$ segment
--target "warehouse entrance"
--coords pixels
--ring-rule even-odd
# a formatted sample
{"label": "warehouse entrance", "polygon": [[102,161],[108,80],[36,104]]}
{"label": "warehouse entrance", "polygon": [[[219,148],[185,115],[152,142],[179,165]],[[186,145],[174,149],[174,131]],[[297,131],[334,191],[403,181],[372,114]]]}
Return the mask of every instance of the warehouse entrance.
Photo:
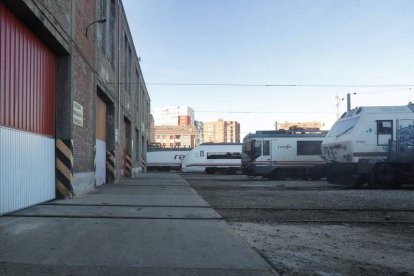
{"label": "warehouse entrance", "polygon": [[[0,96],[0,215],[53,199],[55,198],[55,86],[56,58],[50,49],[7,9],[4,5],[0,3],[0,77],[1,81]],[[67,165],[63,162],[56,162],[56,166],[63,168]],[[63,170],[71,179],[71,170]]]}

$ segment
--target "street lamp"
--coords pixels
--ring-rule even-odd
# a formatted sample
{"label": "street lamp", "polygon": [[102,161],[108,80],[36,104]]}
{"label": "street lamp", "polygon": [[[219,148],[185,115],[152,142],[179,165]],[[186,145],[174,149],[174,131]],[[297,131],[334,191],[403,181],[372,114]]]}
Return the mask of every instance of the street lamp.
{"label": "street lamp", "polygon": [[102,18],[100,19],[99,19],[90,23],[91,24],[88,24],[85,30],[85,35],[87,38],[88,34],[88,30],[91,25],[98,23],[104,23],[106,22],[106,18]]}

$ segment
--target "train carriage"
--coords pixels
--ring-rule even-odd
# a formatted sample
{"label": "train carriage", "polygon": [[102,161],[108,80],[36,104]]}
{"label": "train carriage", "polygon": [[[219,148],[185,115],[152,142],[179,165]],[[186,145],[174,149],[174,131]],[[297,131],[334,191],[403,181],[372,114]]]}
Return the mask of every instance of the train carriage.
{"label": "train carriage", "polygon": [[241,151],[242,145],[239,143],[203,143],[192,150],[186,155],[182,162],[182,172],[200,172],[213,173],[217,172],[230,173],[234,174],[239,172],[241,167]]}
{"label": "train carriage", "polygon": [[174,170],[179,171],[181,168],[181,163],[185,156],[190,152],[192,148],[171,148],[151,147],[147,147],[147,169],[150,171],[165,171]]}
{"label": "train carriage", "polygon": [[242,173],[251,176],[260,176],[273,179],[296,178],[311,179],[319,179],[324,176],[323,171],[323,166],[325,162],[321,157],[321,144],[326,134],[326,131],[304,131],[257,131],[253,134],[249,134],[243,139],[242,162]]}

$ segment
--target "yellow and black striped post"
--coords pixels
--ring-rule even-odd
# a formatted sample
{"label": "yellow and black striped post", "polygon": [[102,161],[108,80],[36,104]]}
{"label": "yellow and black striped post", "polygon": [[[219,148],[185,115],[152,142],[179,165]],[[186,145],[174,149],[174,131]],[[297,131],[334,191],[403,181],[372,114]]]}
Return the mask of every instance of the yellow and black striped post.
{"label": "yellow and black striped post", "polygon": [[106,154],[106,160],[107,178],[107,182],[109,182],[115,179],[115,152],[113,151],[107,151]]}
{"label": "yellow and black striped post", "polygon": [[66,139],[56,139],[56,198],[72,198],[73,194],[72,182],[73,180],[73,144],[72,140]]}
{"label": "yellow and black striped post", "polygon": [[127,177],[131,177],[132,175],[132,157],[128,154],[126,154],[125,163],[125,167],[126,165],[125,169],[127,170],[125,170],[126,174]]}

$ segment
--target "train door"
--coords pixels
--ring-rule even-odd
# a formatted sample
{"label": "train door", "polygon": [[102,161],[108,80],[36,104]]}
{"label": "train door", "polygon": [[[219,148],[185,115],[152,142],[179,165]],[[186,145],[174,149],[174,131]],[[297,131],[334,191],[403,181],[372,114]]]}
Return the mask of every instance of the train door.
{"label": "train door", "polygon": [[95,159],[96,165],[95,171],[96,185],[103,185],[106,181],[106,148],[107,150],[106,142],[107,124],[106,126],[107,110],[107,106],[105,102],[97,95],[96,108],[96,155]]}
{"label": "train door", "polygon": [[410,140],[410,137],[412,140],[413,130],[413,120],[411,119],[400,119],[402,120],[397,120],[397,126],[398,124],[397,132],[398,130],[397,137],[398,137],[400,141],[406,141]]}

